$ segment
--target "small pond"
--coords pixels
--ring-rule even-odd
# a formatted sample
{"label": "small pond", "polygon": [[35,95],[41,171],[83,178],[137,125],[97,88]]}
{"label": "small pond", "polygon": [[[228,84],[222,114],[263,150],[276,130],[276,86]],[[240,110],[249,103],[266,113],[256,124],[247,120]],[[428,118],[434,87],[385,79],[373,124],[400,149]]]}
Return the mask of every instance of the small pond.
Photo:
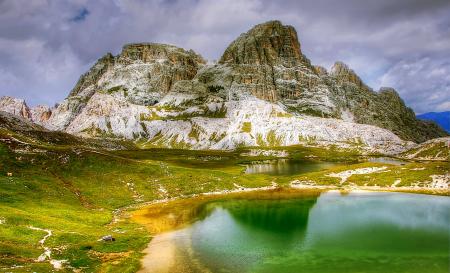
{"label": "small pond", "polygon": [[252,162],[246,165],[245,174],[259,174],[282,175],[289,175],[300,174],[309,172],[318,171],[324,169],[330,168],[339,164],[339,163],[319,161],[305,160],[279,159],[274,160],[258,161]]}
{"label": "small pond", "polygon": [[[266,174],[278,176],[283,175],[291,175],[300,174],[317,171],[334,167],[339,165],[352,164],[348,162],[334,162],[314,160],[281,159],[272,159],[274,160],[253,161],[245,165],[246,168],[245,171],[246,174]],[[407,161],[397,159],[388,157],[370,157],[362,160],[370,162],[382,163],[390,165],[403,165],[407,163]]]}
{"label": "small pond", "polygon": [[394,158],[388,157],[371,157],[367,160],[370,162],[382,163],[394,165],[404,165],[408,163],[407,161]]}

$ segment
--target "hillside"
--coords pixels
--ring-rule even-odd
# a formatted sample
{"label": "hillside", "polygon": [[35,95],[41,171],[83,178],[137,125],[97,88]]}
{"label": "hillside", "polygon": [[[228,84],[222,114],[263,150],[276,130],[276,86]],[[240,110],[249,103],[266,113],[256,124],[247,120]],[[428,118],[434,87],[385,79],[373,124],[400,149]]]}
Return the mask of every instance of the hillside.
{"label": "hillside", "polygon": [[446,137],[442,138],[438,138],[430,140],[420,144],[413,148],[400,154],[400,156],[408,159],[427,160],[435,160],[450,161],[450,137]]}

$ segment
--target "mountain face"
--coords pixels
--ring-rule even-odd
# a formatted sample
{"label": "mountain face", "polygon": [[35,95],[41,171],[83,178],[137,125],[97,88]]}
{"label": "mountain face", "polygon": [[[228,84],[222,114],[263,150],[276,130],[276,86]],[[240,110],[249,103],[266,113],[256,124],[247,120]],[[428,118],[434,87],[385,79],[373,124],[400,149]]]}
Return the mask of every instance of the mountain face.
{"label": "mountain face", "polygon": [[[48,127],[55,130],[65,130],[83,110],[91,99],[95,100],[107,95],[115,95],[132,104],[144,106],[156,104],[173,86],[177,81],[190,80],[195,76],[200,66],[204,61],[200,56],[191,51],[187,51],[173,46],[157,44],[132,44],[124,46],[121,54],[114,57],[109,53],[100,59],[86,74],[82,75],[78,82],[67,98],[54,111],[48,123]],[[97,114],[101,114],[102,109],[98,109]]]}
{"label": "mountain face", "polygon": [[200,55],[174,46],[150,43],[125,45],[120,55],[105,54],[87,73],[82,76],[67,98],[48,114],[46,109],[24,111],[19,104],[13,108],[15,112],[39,123],[52,130],[59,130],[85,137],[125,138],[134,140],[144,147],[162,147],[208,149],[231,149],[242,146],[281,146],[299,144],[332,144],[348,147],[363,147],[368,150],[398,152],[411,145],[410,140],[418,142],[447,134],[438,127],[418,120],[393,89],[385,89],[375,92],[365,85],[359,77],[343,63],[336,63],[330,72],[321,67],[313,66],[303,54],[294,27],[282,25],[279,21],[271,21],[257,26],[240,36],[230,44],[217,64],[207,64]]}
{"label": "mountain face", "polygon": [[330,75],[326,75],[322,76],[332,89],[333,97],[335,104],[341,113],[349,112],[354,122],[374,125],[379,127],[388,129],[403,139],[418,142],[422,142],[430,139],[447,135],[444,131],[435,124],[417,119],[412,109],[406,106],[404,102],[393,88],[382,88],[377,92],[375,92],[363,83],[359,77],[354,72],[343,63],[337,62],[331,70]]}
{"label": "mountain face", "polygon": [[38,124],[43,124],[47,122],[51,115],[52,111],[48,106],[41,105],[31,108],[27,105],[23,99],[19,99],[6,96],[0,98],[0,110],[26,119]]}
{"label": "mountain face", "polygon": [[418,118],[425,121],[432,121],[438,124],[445,130],[449,133],[450,133],[450,111],[445,111],[447,112],[431,112],[422,114],[417,116],[417,118]]}

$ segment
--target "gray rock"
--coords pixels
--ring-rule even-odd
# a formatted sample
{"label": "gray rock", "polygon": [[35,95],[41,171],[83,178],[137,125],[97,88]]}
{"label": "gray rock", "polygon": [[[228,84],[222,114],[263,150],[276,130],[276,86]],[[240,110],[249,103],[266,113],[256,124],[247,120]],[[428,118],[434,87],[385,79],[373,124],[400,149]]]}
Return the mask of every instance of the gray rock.
{"label": "gray rock", "polygon": [[107,242],[111,242],[115,241],[115,238],[111,235],[106,235],[102,237],[101,240],[102,241]]}

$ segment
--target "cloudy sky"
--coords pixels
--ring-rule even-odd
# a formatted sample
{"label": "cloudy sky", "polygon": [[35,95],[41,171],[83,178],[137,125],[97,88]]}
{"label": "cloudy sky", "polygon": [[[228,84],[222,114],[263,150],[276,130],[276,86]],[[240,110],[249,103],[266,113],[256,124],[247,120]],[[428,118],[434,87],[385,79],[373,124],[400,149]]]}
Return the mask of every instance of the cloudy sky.
{"label": "cloudy sky", "polygon": [[26,99],[29,105],[44,104],[52,105],[65,98],[81,74],[87,71],[94,62],[108,51],[118,55],[123,44],[134,42],[157,42],[168,43],[194,50],[210,60],[218,59],[228,44],[241,33],[246,31],[254,25],[269,20],[277,19],[296,28],[299,35],[302,50],[313,62],[329,69],[336,60],[344,61],[359,74],[367,84],[377,90],[382,86],[394,87],[417,113],[450,110],[450,0],[351,0],[277,1],[255,0],[242,1],[222,0],[156,0],[152,1],[134,0],[0,0],[0,95],[10,95]]}

